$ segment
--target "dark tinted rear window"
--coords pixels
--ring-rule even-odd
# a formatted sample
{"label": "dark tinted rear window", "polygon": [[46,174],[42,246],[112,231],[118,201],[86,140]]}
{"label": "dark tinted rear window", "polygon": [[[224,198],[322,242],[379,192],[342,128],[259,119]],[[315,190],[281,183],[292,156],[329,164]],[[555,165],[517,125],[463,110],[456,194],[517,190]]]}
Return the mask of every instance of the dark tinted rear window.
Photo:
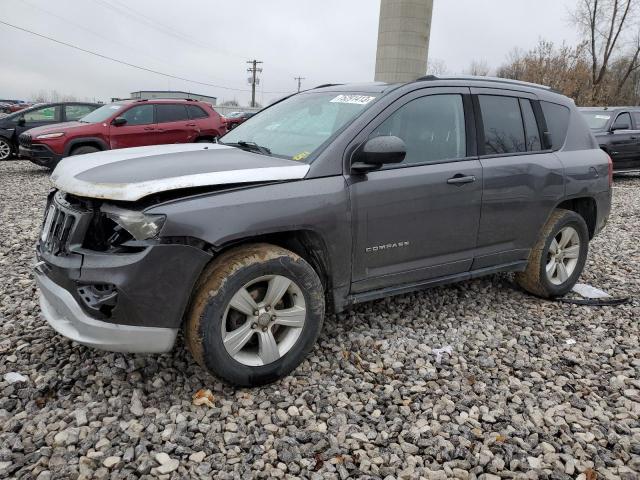
{"label": "dark tinted rear window", "polygon": [[206,111],[200,107],[196,105],[187,105],[187,108],[189,112],[191,119],[196,119],[205,118],[209,117]]}
{"label": "dark tinted rear window", "polygon": [[479,95],[479,99],[482,115],[482,119],[484,127],[485,147],[485,154],[489,155],[522,152],[526,151],[525,134],[518,98],[502,96]]}
{"label": "dark tinted rear window", "polygon": [[172,104],[156,104],[156,122],[159,123],[179,121],[186,120],[189,118],[186,109],[184,105]]}
{"label": "dark tinted rear window", "polygon": [[552,145],[552,150],[558,150],[564,145],[566,138],[570,115],[570,111],[568,107],[544,101],[541,101],[540,104],[542,108],[546,122],[548,131],[551,135]]}

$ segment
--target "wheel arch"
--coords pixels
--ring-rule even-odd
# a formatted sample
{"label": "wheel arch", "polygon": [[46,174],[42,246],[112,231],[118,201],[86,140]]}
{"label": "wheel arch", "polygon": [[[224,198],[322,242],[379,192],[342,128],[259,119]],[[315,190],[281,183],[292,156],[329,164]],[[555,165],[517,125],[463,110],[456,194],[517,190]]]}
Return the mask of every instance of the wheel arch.
{"label": "wheel arch", "polygon": [[597,224],[597,201],[592,197],[578,197],[564,200],[555,207],[557,209],[564,209],[572,211],[576,213],[582,217],[587,225],[590,240],[594,237]]}
{"label": "wheel arch", "polygon": [[65,147],[64,156],[68,156],[74,149],[83,146],[92,146],[97,148],[102,151],[109,149],[109,145],[105,141],[100,138],[96,137],[84,137],[78,138],[69,141]]}
{"label": "wheel arch", "polygon": [[334,311],[335,302],[332,294],[333,290],[332,270],[327,245],[324,238],[318,232],[308,229],[298,229],[280,231],[248,236],[232,240],[218,247],[214,257],[230,249],[250,244],[263,243],[272,244],[294,252],[308,262],[318,275],[325,291],[325,299],[328,311]]}

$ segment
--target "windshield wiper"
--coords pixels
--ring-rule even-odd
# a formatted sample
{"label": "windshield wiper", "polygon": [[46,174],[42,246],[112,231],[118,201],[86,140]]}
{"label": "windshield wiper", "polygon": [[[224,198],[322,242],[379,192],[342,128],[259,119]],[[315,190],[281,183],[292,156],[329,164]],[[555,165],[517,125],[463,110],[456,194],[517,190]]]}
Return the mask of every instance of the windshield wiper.
{"label": "windshield wiper", "polygon": [[243,149],[250,151],[256,151],[265,155],[271,155],[271,151],[268,147],[261,146],[254,142],[248,141],[240,141],[233,143],[225,143],[226,145],[237,146]]}

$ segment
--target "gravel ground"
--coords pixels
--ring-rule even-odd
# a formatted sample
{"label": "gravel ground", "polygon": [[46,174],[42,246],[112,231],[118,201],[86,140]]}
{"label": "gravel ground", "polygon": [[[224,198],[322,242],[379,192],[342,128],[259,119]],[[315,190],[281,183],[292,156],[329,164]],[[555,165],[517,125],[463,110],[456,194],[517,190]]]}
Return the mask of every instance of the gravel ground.
{"label": "gravel ground", "polygon": [[[597,308],[542,301],[517,290],[507,274],[365,304],[328,320],[319,344],[295,374],[268,388],[233,390],[202,371],[180,345],[171,355],[139,356],[99,352],[79,346],[55,334],[40,317],[30,266],[48,185],[48,174],[24,161],[0,163],[0,392],[0,477],[22,478],[318,478],[472,478],[640,479],[640,393],[639,300],[617,307]],[[606,230],[594,241],[583,281],[615,294],[637,297],[640,285],[640,178],[624,178],[616,180],[614,213]],[[213,390],[214,407],[192,405],[192,395],[202,387]],[[27,377],[24,382],[8,383],[4,374],[15,371]]]}

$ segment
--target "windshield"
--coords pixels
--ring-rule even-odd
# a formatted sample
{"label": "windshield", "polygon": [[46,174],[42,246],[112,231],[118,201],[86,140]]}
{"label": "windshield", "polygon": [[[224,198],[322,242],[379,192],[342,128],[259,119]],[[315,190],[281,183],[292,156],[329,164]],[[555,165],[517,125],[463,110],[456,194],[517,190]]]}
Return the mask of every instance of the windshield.
{"label": "windshield", "polygon": [[326,140],[369,107],[378,94],[341,93],[331,92],[311,92],[292,96],[252,117],[234,129],[222,138],[220,143],[235,145],[242,147],[253,146],[253,150],[263,153],[299,161],[304,161],[314,153]]}
{"label": "windshield", "polygon": [[581,111],[590,129],[595,130],[604,130],[611,117],[611,115],[608,111],[602,110],[596,110],[594,111]]}
{"label": "windshield", "polygon": [[85,123],[95,123],[102,122],[106,120],[112,116],[118,111],[122,109],[125,105],[121,104],[114,103],[112,104],[105,105],[93,111],[80,119],[78,121]]}

